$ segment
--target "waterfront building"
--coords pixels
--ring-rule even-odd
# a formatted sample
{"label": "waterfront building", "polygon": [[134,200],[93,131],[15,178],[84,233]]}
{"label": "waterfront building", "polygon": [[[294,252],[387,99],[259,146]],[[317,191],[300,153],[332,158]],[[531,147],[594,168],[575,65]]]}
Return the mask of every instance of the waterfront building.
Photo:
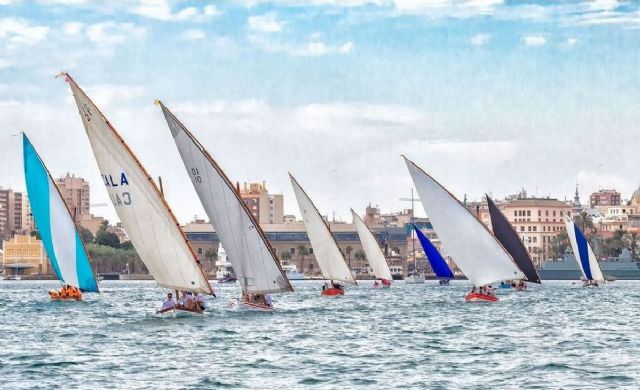
{"label": "waterfront building", "polygon": [[574,198],[573,200],[571,209],[572,215],[575,215],[581,213],[584,209],[583,205],[582,205],[579,197],[578,186],[576,183],[576,188]]}
{"label": "waterfront building", "polygon": [[376,205],[375,207],[370,204],[366,208],[363,220],[367,226],[387,226],[402,227],[411,222],[411,209],[406,209],[399,212],[395,212],[384,214],[380,213],[380,208]]}
{"label": "waterfront building", "polygon": [[262,183],[249,183],[245,182],[239,192],[240,196],[256,219],[261,224],[279,224],[284,222],[283,194],[269,194],[264,180]]}
{"label": "waterfront building", "polygon": [[33,236],[16,234],[13,238],[4,240],[3,256],[2,263],[6,275],[14,275],[51,274],[52,272],[42,241]]}
{"label": "waterfront building", "polygon": [[55,179],[55,183],[59,190],[77,225],[83,222],[83,216],[90,215],[90,184],[81,177],[77,177],[73,174],[67,173],[65,176]]}
{"label": "waterfront building", "polygon": [[[7,189],[0,187],[0,242],[5,239],[12,237],[16,233],[24,232],[28,229],[30,231],[29,227],[33,224],[32,218],[24,213],[25,211],[30,210],[26,193],[16,192],[11,189]],[[23,224],[24,218],[28,217],[31,218],[31,223]]]}
{"label": "waterfront building", "polygon": [[[308,276],[316,276],[321,274],[314,256],[303,222],[289,222],[291,223],[267,224],[261,224],[269,243],[274,249],[279,259],[283,260],[285,252],[289,263],[295,263],[300,271],[304,271]],[[345,257],[353,270],[359,270],[363,271],[368,269],[366,258],[361,256],[362,247],[354,224],[330,222],[330,228],[341,250],[345,253]],[[389,265],[403,267],[403,260],[407,255],[407,227],[372,227],[373,232],[388,260]],[[207,223],[189,223],[183,228],[191,246],[199,256],[207,253],[207,250],[214,250],[218,248],[219,240],[211,224]]]}
{"label": "waterfront building", "polygon": [[603,189],[593,193],[590,196],[590,207],[593,208],[599,207],[618,206],[621,204],[621,194],[614,189],[610,190],[606,189]]}

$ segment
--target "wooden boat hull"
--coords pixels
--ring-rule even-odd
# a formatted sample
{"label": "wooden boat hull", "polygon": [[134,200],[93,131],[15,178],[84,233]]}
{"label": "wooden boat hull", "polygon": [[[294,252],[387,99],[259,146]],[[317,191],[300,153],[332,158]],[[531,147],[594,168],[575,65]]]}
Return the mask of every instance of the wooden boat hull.
{"label": "wooden boat hull", "polygon": [[273,306],[268,306],[255,303],[241,302],[240,299],[234,299],[229,301],[229,308],[240,311],[252,311],[267,312],[271,312],[274,310]]}
{"label": "wooden boat hull", "polygon": [[465,296],[465,301],[468,302],[496,302],[499,300],[496,296],[477,293],[470,293]]}
{"label": "wooden boat hull", "polygon": [[344,290],[335,288],[328,288],[324,290],[323,290],[321,294],[321,295],[328,296],[335,296],[344,295]]}

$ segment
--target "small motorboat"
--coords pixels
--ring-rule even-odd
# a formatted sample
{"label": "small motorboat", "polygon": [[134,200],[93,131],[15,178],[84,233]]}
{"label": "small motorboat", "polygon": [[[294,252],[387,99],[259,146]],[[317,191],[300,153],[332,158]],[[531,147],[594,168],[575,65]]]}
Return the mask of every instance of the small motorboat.
{"label": "small motorboat", "polygon": [[469,292],[465,297],[465,301],[468,302],[496,302],[499,300],[498,299],[495,295],[483,294],[476,292]]}
{"label": "small motorboat", "polygon": [[218,283],[221,284],[227,284],[236,283],[237,279],[238,278],[234,275],[236,274],[227,273],[223,278],[218,279]]}

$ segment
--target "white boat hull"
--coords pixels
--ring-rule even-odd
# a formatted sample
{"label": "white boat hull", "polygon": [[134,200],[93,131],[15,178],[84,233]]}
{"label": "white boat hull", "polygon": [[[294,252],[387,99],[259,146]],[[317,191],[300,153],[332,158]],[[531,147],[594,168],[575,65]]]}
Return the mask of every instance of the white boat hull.
{"label": "white boat hull", "polygon": [[413,275],[405,278],[405,283],[408,284],[424,284],[425,282],[425,277],[420,275]]}
{"label": "white boat hull", "polygon": [[233,310],[240,311],[247,311],[268,312],[272,312],[275,308],[251,303],[243,302],[239,299],[233,299],[229,301],[229,308]]}
{"label": "white boat hull", "polygon": [[201,316],[204,314],[204,311],[190,310],[173,308],[165,311],[156,311],[156,315],[163,317],[171,317],[176,318],[180,317]]}

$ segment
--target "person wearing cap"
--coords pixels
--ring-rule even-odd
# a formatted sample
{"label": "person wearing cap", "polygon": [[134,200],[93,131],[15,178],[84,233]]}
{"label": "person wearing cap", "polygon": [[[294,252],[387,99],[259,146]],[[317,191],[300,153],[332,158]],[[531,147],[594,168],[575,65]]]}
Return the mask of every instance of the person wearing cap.
{"label": "person wearing cap", "polygon": [[175,302],[174,302],[172,293],[170,291],[167,295],[167,298],[163,301],[161,310],[163,311],[166,310],[173,308],[175,306]]}

